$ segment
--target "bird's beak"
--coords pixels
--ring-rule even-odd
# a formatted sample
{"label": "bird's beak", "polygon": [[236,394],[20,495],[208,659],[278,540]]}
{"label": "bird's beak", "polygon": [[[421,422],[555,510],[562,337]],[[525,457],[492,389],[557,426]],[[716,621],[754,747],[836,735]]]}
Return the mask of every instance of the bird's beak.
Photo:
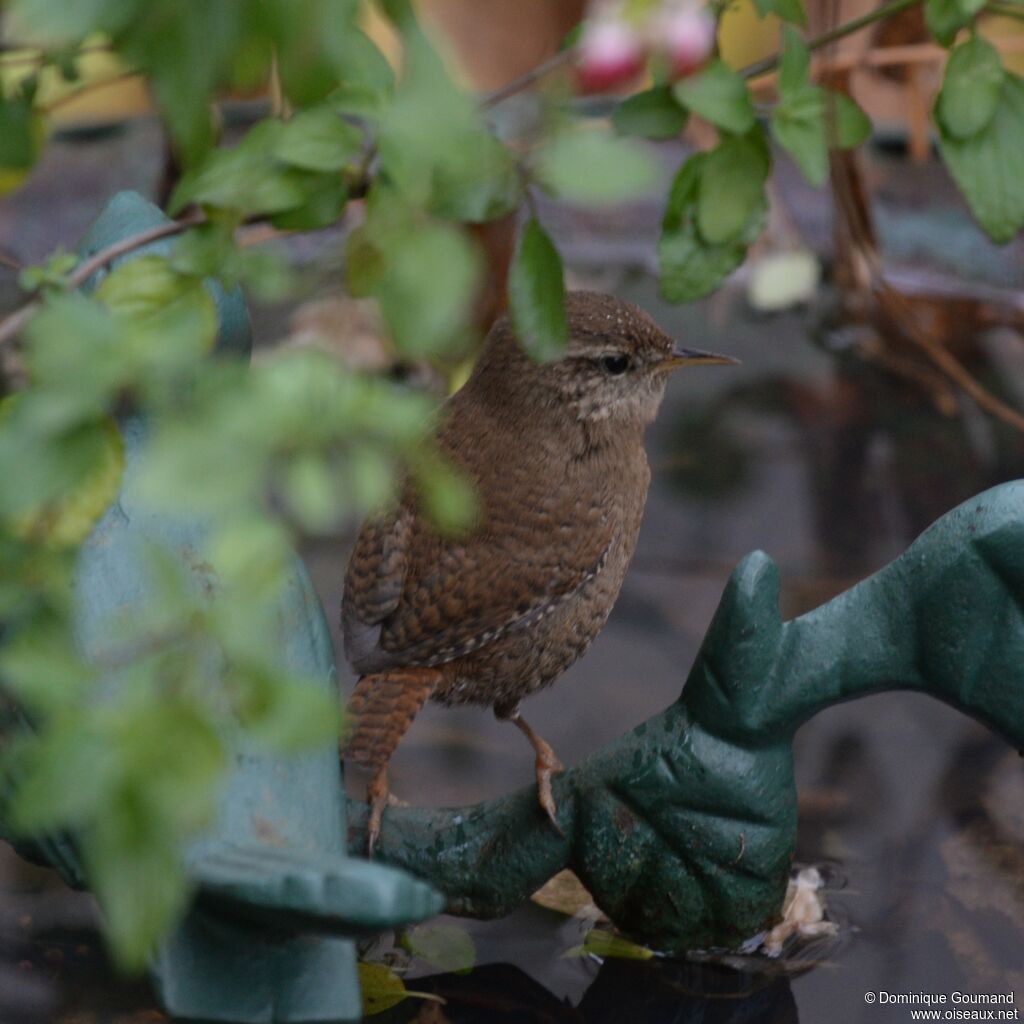
{"label": "bird's beak", "polygon": [[700,350],[679,348],[677,347],[666,357],[657,364],[659,369],[668,372],[673,371],[683,366],[702,365],[739,365],[740,361],[732,357]]}

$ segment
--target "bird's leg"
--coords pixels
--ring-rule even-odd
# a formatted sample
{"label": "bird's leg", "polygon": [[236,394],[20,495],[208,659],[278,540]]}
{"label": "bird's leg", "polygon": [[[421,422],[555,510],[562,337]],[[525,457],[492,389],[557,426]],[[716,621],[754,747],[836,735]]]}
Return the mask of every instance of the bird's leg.
{"label": "bird's leg", "polygon": [[391,796],[388,781],[388,767],[386,762],[382,767],[378,768],[369,781],[367,788],[367,801],[369,805],[369,815],[367,829],[367,858],[372,859],[377,840],[379,836],[384,808],[389,805]]}
{"label": "bird's leg", "polygon": [[368,823],[368,856],[372,856],[380,832],[383,812],[391,801],[387,772],[389,760],[400,739],[422,706],[443,678],[438,669],[411,667],[394,669],[361,677],[358,681],[349,702],[348,711],[355,724],[342,751],[344,757],[374,771],[366,792],[370,811]]}
{"label": "bird's leg", "polygon": [[506,718],[524,733],[536,753],[535,768],[539,804],[545,812],[556,831],[563,834],[557,819],[557,810],[551,787],[551,778],[553,773],[563,771],[564,767],[552,748],[543,738],[539,736],[520,714],[518,706],[510,711],[503,713],[496,709],[497,718]]}

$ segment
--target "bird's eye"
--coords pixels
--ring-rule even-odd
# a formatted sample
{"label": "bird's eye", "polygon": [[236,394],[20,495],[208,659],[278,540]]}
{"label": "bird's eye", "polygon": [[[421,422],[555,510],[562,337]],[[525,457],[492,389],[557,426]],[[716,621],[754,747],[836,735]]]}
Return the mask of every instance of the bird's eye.
{"label": "bird's eye", "polygon": [[616,354],[608,356],[602,358],[601,362],[603,367],[609,374],[617,376],[626,372],[630,365],[630,360],[628,356],[623,354]]}

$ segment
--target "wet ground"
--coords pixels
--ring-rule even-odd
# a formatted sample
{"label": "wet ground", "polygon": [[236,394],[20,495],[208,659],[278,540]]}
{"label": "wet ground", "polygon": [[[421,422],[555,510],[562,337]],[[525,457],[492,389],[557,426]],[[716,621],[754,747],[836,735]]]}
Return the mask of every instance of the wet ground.
{"label": "wet ground", "polygon": [[[674,308],[660,302],[650,270],[657,204],[642,204],[620,216],[547,209],[579,283],[604,287],[641,304],[681,341],[739,356],[742,368],[695,368],[674,378],[648,446],[654,477],[637,553],[617,607],[589,653],[553,689],[530,700],[523,711],[567,762],[573,762],[675,700],[733,565],[754,547],[766,550],[780,567],[785,616],[812,608],[894,558],[935,517],[987,486],[1024,475],[1024,441],[969,407],[953,418],[941,416],[925,394],[835,349],[838,335],[819,330],[830,300],[824,291],[811,307],[765,317],[748,309],[740,284],[696,305]],[[797,735],[797,777],[801,802],[798,861],[826,866],[830,915],[840,924],[838,939],[809,946],[784,964],[756,961],[731,965],[563,957],[580,939],[581,923],[532,904],[499,922],[465,924],[477,945],[477,968],[467,975],[423,976],[412,987],[444,996],[446,1004],[407,1001],[386,1019],[432,1022],[822,1022],[878,1024],[911,1020],[909,1007],[868,1001],[867,993],[925,993],[952,998],[954,992],[1024,996],[1024,779],[1018,754],[977,723],[925,696],[886,694],[830,709]],[[67,893],[49,874],[19,864],[0,852],[0,1024],[40,1021],[85,1024],[161,1020],[147,983],[118,980],[105,962],[89,897]],[[969,224],[938,167],[911,168],[897,155],[875,155],[872,174],[890,259],[909,274],[932,272],[1024,288],[1021,251],[996,251]],[[519,733],[483,711],[426,709],[393,760],[392,788],[413,804],[468,803],[529,782],[533,755]],[[95,147],[126,147],[116,184],[155,185],[160,157],[142,127],[131,146],[121,137],[70,143],[95,170],[65,189],[55,169],[70,153],[56,154],[27,194],[0,204],[0,247],[32,260],[60,241],[70,243],[101,206],[106,163]],[[795,224],[811,246],[827,254],[830,210],[826,195],[808,192],[784,169],[780,182]],[[978,372],[993,373],[1019,403],[1024,343],[995,330],[984,338]],[[308,561],[332,622],[336,616],[347,537],[308,545]],[[274,308],[256,316],[261,341],[276,338],[287,311]],[[295,257],[308,260],[323,242],[298,243]]]}

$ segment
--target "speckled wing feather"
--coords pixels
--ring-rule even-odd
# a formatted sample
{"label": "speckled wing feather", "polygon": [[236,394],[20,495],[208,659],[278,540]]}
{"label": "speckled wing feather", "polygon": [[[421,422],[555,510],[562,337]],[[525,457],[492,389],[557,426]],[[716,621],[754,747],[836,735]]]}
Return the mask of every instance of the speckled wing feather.
{"label": "speckled wing feather", "polygon": [[[613,522],[597,502],[588,501],[573,487],[549,488],[541,478],[517,487],[522,501],[485,511],[483,523],[470,537],[457,539],[440,536],[409,505],[385,520],[368,523],[358,540],[347,572],[343,612],[347,656],[359,673],[378,672],[397,666],[437,666],[484,646],[513,630],[529,628],[575,594],[603,570],[613,539]],[[573,544],[564,543],[567,533],[575,539]]]}

